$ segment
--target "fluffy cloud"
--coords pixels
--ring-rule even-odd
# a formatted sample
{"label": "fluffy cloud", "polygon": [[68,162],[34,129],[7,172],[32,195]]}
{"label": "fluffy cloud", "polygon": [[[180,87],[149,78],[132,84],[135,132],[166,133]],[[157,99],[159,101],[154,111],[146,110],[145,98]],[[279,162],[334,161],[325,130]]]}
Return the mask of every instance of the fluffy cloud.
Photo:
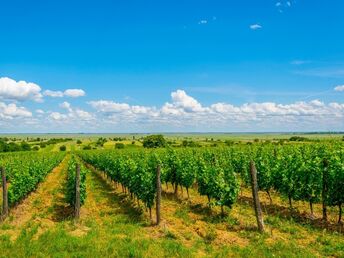
{"label": "fluffy cloud", "polygon": [[84,126],[85,124],[81,122],[85,122],[93,120],[94,120],[94,116],[90,113],[86,111],[79,109],[70,109],[69,108],[68,113],[52,112],[51,112],[48,117],[51,120],[69,125],[76,125],[78,124]]}
{"label": "fluffy cloud", "polygon": [[344,91],[344,85],[339,85],[341,86],[337,86],[333,89],[336,91],[340,92]]}
{"label": "fluffy cloud", "polygon": [[124,103],[118,103],[111,101],[104,100],[101,100],[97,101],[92,101],[88,102],[90,105],[98,111],[103,112],[110,113],[114,113],[126,111],[130,109],[130,107],[128,104]]}
{"label": "fluffy cloud", "polygon": [[250,29],[255,30],[261,29],[263,27],[261,25],[257,24],[252,24],[251,26],[250,24]]}
{"label": "fluffy cloud", "polygon": [[177,90],[176,92],[172,92],[171,95],[173,104],[171,105],[177,108],[180,108],[187,112],[195,112],[202,111],[204,110],[201,105],[197,100],[192,97],[187,95],[185,91],[181,90]]}
{"label": "fluffy cloud", "polygon": [[68,89],[63,92],[61,91],[54,91],[48,90],[44,91],[44,95],[47,96],[55,98],[60,97],[65,97],[63,96],[74,98],[81,97],[86,95],[85,91],[81,89]]}
{"label": "fluffy cloud", "polygon": [[32,117],[32,113],[30,111],[23,107],[18,107],[15,103],[7,104],[0,102],[0,119],[6,119],[21,118]]}
{"label": "fluffy cloud", "polygon": [[70,103],[69,103],[65,101],[66,102],[61,103],[60,106],[60,107],[67,110],[71,112],[72,111]]}
{"label": "fluffy cloud", "polygon": [[232,129],[256,131],[264,128],[271,131],[281,128],[287,130],[303,130],[311,128],[314,130],[320,130],[319,126],[331,126],[333,130],[343,129],[344,125],[344,104],[336,103],[325,104],[319,100],[314,100],[307,102],[297,102],[290,104],[280,104],[272,102],[254,103],[246,103],[239,106],[235,106],[227,103],[216,103],[209,106],[203,106],[194,98],[190,96],[183,90],[178,90],[171,93],[171,102],[167,102],[160,108],[144,106],[132,106],[126,103],[118,103],[108,100],[92,101],[88,104],[98,112],[97,118],[101,120],[101,124],[111,124],[138,126],[142,129],[151,126],[155,128],[165,127],[170,128],[180,128],[180,130],[194,128],[201,130],[216,130],[221,127],[223,131]]}
{"label": "fluffy cloud", "polygon": [[286,104],[281,104],[273,102],[251,103],[245,103],[241,105],[235,105],[223,102],[211,104],[206,106],[201,104],[197,99],[189,95],[183,90],[172,91],[170,100],[160,107],[132,105],[108,100],[97,100],[88,102],[93,112],[74,107],[68,102],[62,102],[59,106],[61,111],[45,111],[38,109],[33,114],[24,107],[17,106],[16,103],[8,104],[0,102],[0,126],[5,131],[5,126],[11,124],[11,128],[16,128],[13,119],[19,119],[24,126],[36,125],[28,128],[39,128],[43,131],[56,130],[68,132],[73,131],[124,131],[152,132],[161,131],[289,131],[317,131],[326,130],[337,131],[344,130],[344,103],[326,103],[319,100],[302,101]]}
{"label": "fluffy cloud", "polygon": [[66,102],[62,102],[59,106],[67,111],[67,113],[53,112],[50,113],[48,117],[52,120],[57,121],[63,122],[69,124],[77,123],[83,121],[90,121],[95,119],[95,117],[90,113],[81,109],[77,108],[73,108],[70,103],[65,101]]}
{"label": "fluffy cloud", "polygon": [[14,100],[19,101],[32,100],[37,102],[41,102],[42,100],[41,87],[36,84],[28,82],[22,81],[16,81],[7,77],[4,77],[0,78],[0,98],[8,100]]}
{"label": "fluffy cloud", "polygon": [[85,91],[81,89],[66,89],[68,90],[64,91],[64,94],[65,96],[74,98],[81,97],[86,95]]}
{"label": "fluffy cloud", "polygon": [[63,97],[64,95],[65,94],[61,91],[55,91],[49,90],[45,90],[43,94],[46,96],[52,97],[54,98],[59,97]]}
{"label": "fluffy cloud", "polygon": [[94,120],[94,116],[90,113],[86,111],[79,109],[74,109],[76,110],[72,111],[71,116],[78,119],[85,121],[89,121]]}
{"label": "fluffy cloud", "polygon": [[36,112],[38,114],[44,114],[45,112],[41,109],[37,109]]}
{"label": "fluffy cloud", "polygon": [[49,115],[49,119],[50,117],[51,119],[56,121],[65,120],[68,116],[64,114],[62,114],[58,112],[53,112]]}

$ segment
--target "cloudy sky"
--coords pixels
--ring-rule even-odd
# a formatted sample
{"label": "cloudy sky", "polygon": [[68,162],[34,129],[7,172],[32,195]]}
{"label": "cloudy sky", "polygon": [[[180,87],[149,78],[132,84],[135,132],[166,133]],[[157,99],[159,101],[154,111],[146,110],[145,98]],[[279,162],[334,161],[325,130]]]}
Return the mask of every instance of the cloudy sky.
{"label": "cloudy sky", "polygon": [[211,132],[314,131],[344,131],[344,20],[342,16],[344,5],[343,0],[334,0],[330,2],[298,0],[284,1],[267,0],[235,1],[216,0],[116,1],[105,0],[91,1],[13,1],[1,2],[0,29],[0,133],[33,132]]}

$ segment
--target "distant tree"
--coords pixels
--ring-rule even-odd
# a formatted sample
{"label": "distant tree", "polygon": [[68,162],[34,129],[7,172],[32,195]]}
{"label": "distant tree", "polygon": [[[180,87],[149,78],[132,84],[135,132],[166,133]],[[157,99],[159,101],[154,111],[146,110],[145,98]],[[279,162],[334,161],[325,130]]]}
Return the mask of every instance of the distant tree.
{"label": "distant tree", "polygon": [[13,142],[10,142],[6,147],[5,152],[21,151],[22,150],[21,146]]}
{"label": "distant tree", "polygon": [[20,143],[22,144],[20,145],[21,149],[21,150],[26,151],[30,151],[31,149],[30,143],[29,145],[28,143],[24,141]]}
{"label": "distant tree", "polygon": [[66,151],[66,147],[67,146],[64,145],[60,146],[60,151]]}
{"label": "distant tree", "polygon": [[103,147],[104,143],[108,142],[107,141],[107,140],[108,139],[104,138],[101,137],[97,140],[96,145],[99,146]]}
{"label": "distant tree", "polygon": [[298,142],[305,141],[309,141],[309,139],[305,137],[296,136],[292,136],[289,140],[290,141],[300,141]]}
{"label": "distant tree", "polygon": [[143,140],[143,147],[148,148],[154,148],[165,147],[167,144],[165,138],[164,139],[163,135],[148,135],[150,136],[146,136]]}
{"label": "distant tree", "polygon": [[199,143],[198,145],[195,141],[189,140],[191,141],[185,140],[182,141],[182,146],[185,147],[199,147]]}
{"label": "distant tree", "polygon": [[5,143],[4,141],[0,139],[0,152],[5,152],[7,144],[6,145],[6,141]]}
{"label": "distant tree", "polygon": [[124,149],[125,145],[122,143],[116,143],[115,146],[116,149]]}

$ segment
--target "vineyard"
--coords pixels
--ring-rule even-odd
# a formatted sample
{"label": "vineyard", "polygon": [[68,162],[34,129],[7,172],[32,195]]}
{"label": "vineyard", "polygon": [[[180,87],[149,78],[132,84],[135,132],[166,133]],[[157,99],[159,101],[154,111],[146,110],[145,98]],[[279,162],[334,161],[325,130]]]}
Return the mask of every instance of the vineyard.
{"label": "vineyard", "polygon": [[[69,242],[76,248],[80,244],[85,247],[79,254],[85,257],[102,255],[109,256],[113,252],[118,256],[150,257],[145,252],[151,248],[161,255],[174,255],[183,257],[204,256],[230,256],[231,252],[244,257],[254,252],[257,256],[269,256],[273,253],[294,256],[301,252],[305,257],[322,256],[344,256],[342,205],[344,201],[344,146],[340,141],[302,144],[274,144],[270,143],[236,144],[227,147],[130,149],[108,150],[79,150],[72,152],[12,153],[0,155],[0,164],[7,188],[9,214],[0,225],[0,247],[10,246],[19,247],[21,239],[34,241],[37,250],[42,250],[43,239],[50,239],[48,246],[55,250],[54,242],[63,247]],[[316,239],[311,238],[301,245],[295,234],[300,234],[301,239],[313,234]],[[35,250],[23,249],[22,254],[35,257]],[[94,240],[100,249],[88,249]],[[6,196],[2,194],[0,199],[4,205]],[[252,173],[256,173],[257,183],[255,185]],[[281,244],[287,237],[290,244]],[[260,212],[260,227],[257,212],[259,208]],[[254,195],[254,186],[260,194]]]}
{"label": "vineyard", "polygon": [[338,206],[338,223],[341,223],[342,207],[344,200],[344,149],[342,145],[333,146],[321,145],[287,146],[258,145],[253,147],[237,147],[218,149],[173,149],[153,151],[120,152],[104,151],[83,152],[79,153],[83,160],[102,171],[115,182],[121,184],[123,188],[143,202],[149,209],[153,206],[156,189],[155,171],[159,163],[162,168],[161,183],[172,183],[176,196],[184,187],[187,193],[191,187],[197,188],[199,194],[207,197],[209,206],[220,206],[222,210],[224,206],[230,208],[237,199],[240,187],[250,187],[250,161],[254,160],[257,167],[258,189],[267,193],[272,204],[273,201],[269,192],[274,191],[288,199],[291,209],[293,201],[305,201],[309,203],[310,211],[313,216],[313,204],[321,202],[323,206],[323,218],[327,219],[326,206]]}

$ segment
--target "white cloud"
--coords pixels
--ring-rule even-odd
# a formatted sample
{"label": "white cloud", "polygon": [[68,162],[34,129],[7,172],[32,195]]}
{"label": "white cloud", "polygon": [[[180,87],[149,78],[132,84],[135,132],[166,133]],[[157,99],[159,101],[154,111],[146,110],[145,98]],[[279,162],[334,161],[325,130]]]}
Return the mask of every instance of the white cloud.
{"label": "white cloud", "polygon": [[42,100],[41,87],[34,83],[27,82],[23,81],[16,81],[7,77],[3,77],[1,78],[0,79],[0,97],[1,99],[12,100],[23,101],[28,100],[32,100],[37,102],[41,102]]}
{"label": "white cloud", "polygon": [[203,109],[201,105],[197,100],[190,96],[188,96],[184,90],[177,90],[176,92],[172,92],[171,95],[174,107],[181,108],[185,111],[188,112],[192,112],[203,111]]}
{"label": "white cloud", "polygon": [[263,27],[261,25],[257,24],[252,24],[251,26],[250,24],[250,29],[255,30],[261,29]]}
{"label": "white cloud", "polygon": [[80,109],[76,109],[73,113],[72,111],[72,117],[76,117],[78,119],[85,121],[89,121],[94,119],[94,116],[90,113],[86,111]]}
{"label": "white cloud", "polygon": [[276,5],[277,10],[281,13],[288,8],[288,9],[292,7],[293,4],[294,6],[295,1],[289,0],[291,1],[281,0],[277,2],[276,1],[275,7]]}
{"label": "white cloud", "polygon": [[24,107],[18,107],[15,103],[7,104],[0,102],[0,119],[12,119],[17,117],[19,118],[32,117],[32,113]]}
{"label": "white cloud", "polygon": [[104,125],[108,124],[121,126],[138,126],[141,131],[145,128],[149,127],[158,128],[164,127],[169,128],[179,128],[175,130],[190,130],[191,127],[195,130],[215,130],[220,127],[223,130],[230,128],[239,128],[236,130],[242,130],[246,128],[250,131],[260,130],[263,128],[272,131],[279,127],[288,130],[304,130],[307,128],[313,128],[313,130],[319,130],[324,127],[331,126],[337,130],[344,127],[344,104],[338,103],[333,103],[327,104],[319,100],[314,100],[307,102],[297,102],[290,104],[280,104],[272,102],[254,103],[247,103],[237,106],[226,103],[215,103],[209,106],[203,106],[194,98],[190,96],[183,90],[177,90],[171,93],[171,101],[164,104],[161,108],[140,106],[132,106],[126,103],[118,103],[106,100],[94,101],[88,103],[99,113],[96,118],[102,120],[98,123]]}
{"label": "white cloud", "polygon": [[41,115],[45,113],[46,112],[41,109],[38,109],[35,111],[36,113]]}
{"label": "white cloud", "polygon": [[[39,108],[33,114],[24,107],[17,106],[16,103],[8,104],[0,102],[0,121],[1,129],[5,130],[11,123],[11,128],[18,128],[16,119],[20,120],[22,125],[32,130],[39,127],[41,131],[55,131],[76,132],[93,130],[94,132],[105,131],[132,131],[145,132],[168,131],[319,131],[324,130],[339,131],[344,130],[344,103],[337,102],[327,103],[317,99],[309,101],[302,101],[286,104],[281,104],[273,102],[254,102],[238,105],[222,102],[207,105],[203,105],[195,98],[189,95],[183,90],[172,91],[170,100],[160,107],[150,106],[131,105],[127,103],[121,103],[110,100],[96,100],[88,102],[93,111],[84,110],[73,106],[68,102],[62,102],[59,106],[61,111],[45,111]],[[341,85],[339,89],[343,90]]]}
{"label": "white cloud", "polygon": [[59,113],[60,112],[53,112],[49,115],[49,119],[50,118],[56,121],[65,120],[67,117],[67,115]]}
{"label": "white cloud", "polygon": [[63,92],[61,91],[56,91],[48,90],[44,91],[44,95],[47,96],[55,98],[60,97],[70,97],[74,98],[81,97],[86,95],[85,91],[81,89],[68,89]]}
{"label": "white cloud", "polygon": [[47,96],[55,98],[59,97],[63,97],[64,95],[62,91],[57,91],[45,90],[43,94],[45,95],[43,96]]}
{"label": "white cloud", "polygon": [[128,104],[124,103],[118,103],[111,101],[104,100],[100,100],[98,101],[92,101],[88,102],[90,105],[98,111],[103,112],[113,113],[126,111],[130,109],[130,107]]}
{"label": "white cloud", "polygon": [[59,106],[64,109],[68,110],[70,113],[72,110],[70,103],[69,103],[65,101],[66,102],[61,103]]}
{"label": "white cloud", "polygon": [[81,97],[86,95],[85,91],[81,89],[66,89],[68,90],[64,91],[64,94],[65,96],[74,98]]}
{"label": "white cloud", "polygon": [[198,24],[203,25],[207,24],[209,22],[206,20],[200,20]]}
{"label": "white cloud", "polygon": [[344,85],[339,85],[341,86],[337,86],[333,89],[336,91],[340,92],[344,91]]}
{"label": "white cloud", "polygon": [[53,112],[50,113],[49,118],[53,120],[63,122],[67,124],[71,124],[80,122],[81,121],[87,121],[94,120],[94,118],[93,114],[78,108],[74,109],[71,105],[71,104],[67,102],[62,102],[59,106],[64,109],[68,111],[67,113]]}

